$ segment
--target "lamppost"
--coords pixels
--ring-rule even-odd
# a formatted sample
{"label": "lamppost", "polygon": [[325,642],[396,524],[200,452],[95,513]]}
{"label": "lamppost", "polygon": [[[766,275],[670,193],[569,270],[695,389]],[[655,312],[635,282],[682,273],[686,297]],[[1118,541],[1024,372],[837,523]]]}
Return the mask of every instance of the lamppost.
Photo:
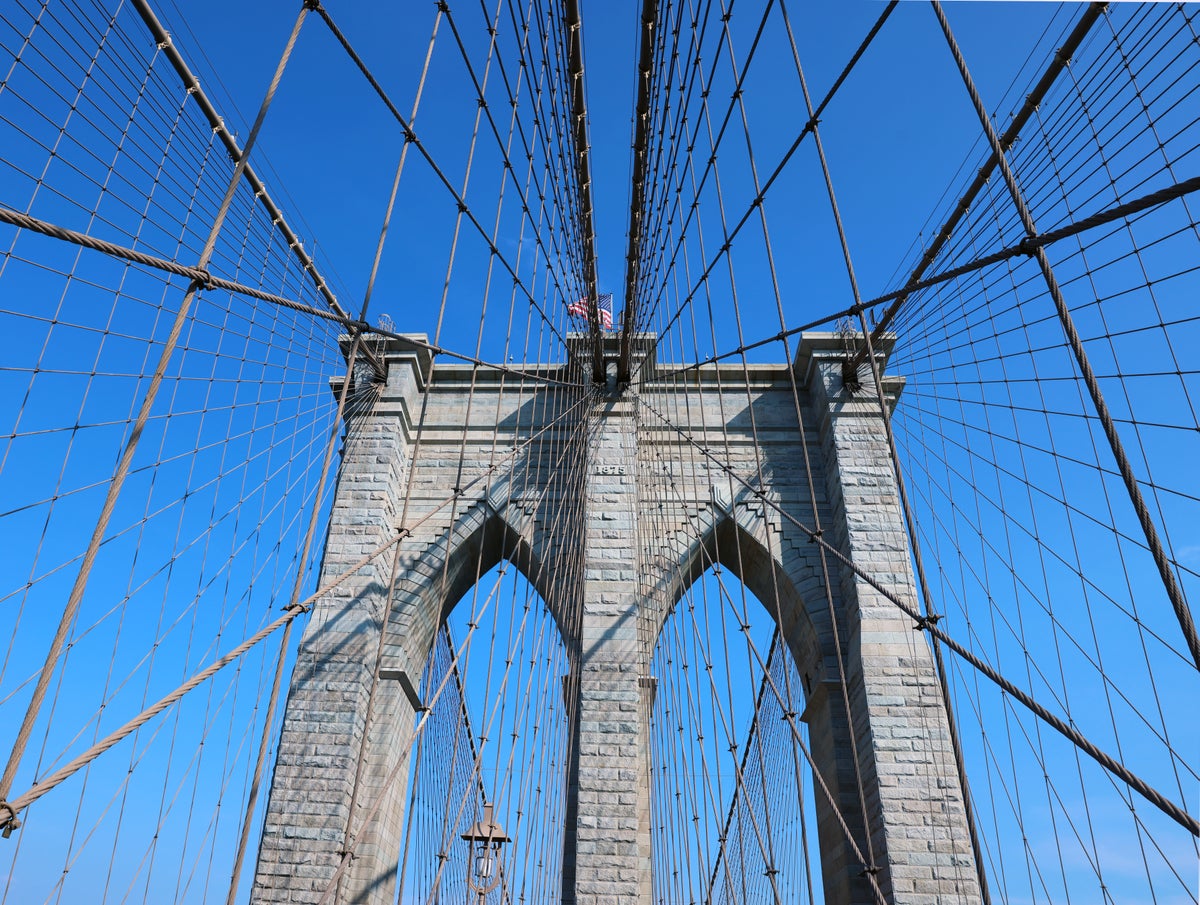
{"label": "lamppost", "polygon": [[501,845],[510,841],[499,824],[494,821],[492,804],[484,802],[482,819],[471,826],[461,837],[471,844],[471,860],[467,880],[469,889],[476,893],[480,905],[484,903],[487,895],[497,887],[500,881],[499,858]]}

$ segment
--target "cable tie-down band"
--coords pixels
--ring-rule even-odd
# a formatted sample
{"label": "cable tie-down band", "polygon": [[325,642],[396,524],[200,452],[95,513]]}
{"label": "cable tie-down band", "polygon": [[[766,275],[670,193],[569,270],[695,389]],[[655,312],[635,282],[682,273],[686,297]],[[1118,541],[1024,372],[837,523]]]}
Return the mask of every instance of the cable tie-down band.
{"label": "cable tie-down band", "polygon": [[0,801],[0,837],[7,839],[10,837],[13,831],[20,828],[22,822],[18,819],[16,809],[7,801]]}

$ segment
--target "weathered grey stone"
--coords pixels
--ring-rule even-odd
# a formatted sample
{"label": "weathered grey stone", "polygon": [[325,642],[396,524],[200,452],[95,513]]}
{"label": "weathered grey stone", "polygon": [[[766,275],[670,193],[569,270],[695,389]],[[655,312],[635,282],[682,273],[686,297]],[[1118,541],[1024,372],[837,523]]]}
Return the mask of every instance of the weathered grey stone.
{"label": "weathered grey stone", "polygon": [[[941,697],[926,641],[889,600],[813,542],[799,524],[821,528],[826,542],[909,604],[916,600],[899,504],[874,389],[850,397],[841,385],[842,339],[819,333],[803,339],[794,365],[708,365],[677,381],[653,359],[653,336],[636,338],[643,374],[667,377],[621,394],[598,394],[559,424],[581,395],[464,365],[431,363],[427,354],[401,338],[386,346],[387,385],[356,388],[321,574],[326,581],[393,537],[400,525],[417,526],[399,543],[397,581],[389,601],[390,557],[381,557],[318,602],[306,627],[292,681],[254,884],[254,903],[315,902],[329,883],[351,834],[362,841],[338,890],[338,902],[392,903],[414,712],[396,681],[372,684],[376,659],[411,676],[419,676],[444,613],[492,566],[507,558],[529,578],[557,620],[572,666],[562,685],[570,724],[561,901],[581,905],[651,903],[651,769],[648,731],[656,683],[647,673],[655,639],[685,589],[714,563],[738,576],[778,622],[806,686],[803,713],[821,779],[833,799],[816,796],[826,902],[841,905],[875,902],[856,845],[889,901],[901,904],[980,901]],[[894,400],[901,383],[889,377],[883,389]],[[714,449],[720,465],[699,451]]]}

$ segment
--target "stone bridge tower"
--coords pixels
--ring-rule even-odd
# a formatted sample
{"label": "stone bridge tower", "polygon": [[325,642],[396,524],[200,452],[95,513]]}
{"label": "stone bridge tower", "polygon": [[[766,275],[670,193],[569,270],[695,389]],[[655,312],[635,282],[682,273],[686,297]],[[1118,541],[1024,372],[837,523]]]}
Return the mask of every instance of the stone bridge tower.
{"label": "stone bridge tower", "polygon": [[[396,550],[396,581],[387,602],[391,556],[379,557],[318,602],[305,631],[292,680],[254,884],[255,904],[316,902],[338,866],[349,825],[363,839],[338,889],[337,901],[389,905],[394,900],[408,754],[418,702],[413,691],[443,617],[489,568],[506,558],[524,573],[554,612],[573,666],[564,684],[570,724],[562,901],[576,905],[652,902],[648,723],[655,688],[646,673],[655,636],[676,601],[712,562],[737,575],[775,618],[804,682],[804,712],[818,774],[831,796],[816,795],[826,902],[835,905],[877,902],[846,832],[867,851],[866,814],[876,882],[888,903],[979,902],[980,893],[941,695],[929,650],[910,620],[851,569],[827,556],[798,525],[820,518],[824,539],[891,593],[916,604],[902,518],[873,383],[865,372],[861,394],[843,387],[841,337],[811,333],[802,340],[794,365],[710,365],[680,373],[653,361],[654,336],[637,337],[641,368],[637,389],[569,388],[582,382],[569,366],[541,368],[539,385],[502,371],[431,362],[421,345],[395,338],[379,349],[388,369],[385,384],[357,386],[323,563],[323,580],[340,574],[408,526]],[[671,493],[656,495],[653,531],[638,529],[651,483],[667,482]],[[894,405],[903,381],[889,377],[883,390]],[[562,469],[563,456],[586,463],[586,469]],[[720,442],[720,465],[703,451]],[[881,374],[889,341],[877,350]]]}

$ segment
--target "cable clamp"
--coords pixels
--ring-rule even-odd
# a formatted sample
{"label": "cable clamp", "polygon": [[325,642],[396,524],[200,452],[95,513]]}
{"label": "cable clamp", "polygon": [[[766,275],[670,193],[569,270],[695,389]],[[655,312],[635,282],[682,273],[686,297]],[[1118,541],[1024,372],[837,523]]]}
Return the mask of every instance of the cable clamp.
{"label": "cable clamp", "polygon": [[858,876],[860,877],[864,877],[868,875],[874,876],[880,873],[881,869],[873,864],[865,866]]}
{"label": "cable clamp", "polygon": [[925,631],[935,626],[942,619],[942,614],[931,613],[923,617],[918,618],[914,626],[914,631]]}
{"label": "cable clamp", "polygon": [[13,831],[20,828],[22,824],[17,816],[17,812],[7,800],[0,801],[0,836],[6,839],[10,837]]}
{"label": "cable clamp", "polygon": [[205,268],[195,268],[193,279],[196,284],[198,289],[207,291],[213,289],[215,285],[213,275]]}
{"label": "cable clamp", "polygon": [[813,531],[809,532],[809,543],[818,543],[823,535],[823,529],[818,529]]}
{"label": "cable clamp", "polygon": [[1016,247],[1018,252],[1028,257],[1032,257],[1035,253],[1038,246],[1035,241],[1035,237],[1027,236],[1018,242]]}

